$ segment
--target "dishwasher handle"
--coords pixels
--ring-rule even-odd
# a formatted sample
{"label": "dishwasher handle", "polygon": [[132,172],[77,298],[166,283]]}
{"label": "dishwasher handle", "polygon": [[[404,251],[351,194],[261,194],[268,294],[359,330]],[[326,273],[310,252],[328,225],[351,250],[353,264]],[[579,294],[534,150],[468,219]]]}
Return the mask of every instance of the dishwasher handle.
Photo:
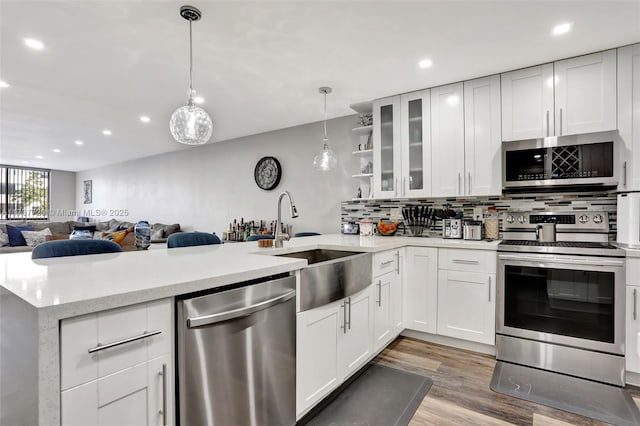
{"label": "dishwasher handle", "polygon": [[289,300],[294,297],[296,292],[294,289],[290,291],[275,297],[249,306],[231,310],[225,312],[208,315],[192,318],[187,318],[186,323],[188,328],[194,328],[230,320],[241,317],[245,317],[258,311],[263,310],[275,305]]}

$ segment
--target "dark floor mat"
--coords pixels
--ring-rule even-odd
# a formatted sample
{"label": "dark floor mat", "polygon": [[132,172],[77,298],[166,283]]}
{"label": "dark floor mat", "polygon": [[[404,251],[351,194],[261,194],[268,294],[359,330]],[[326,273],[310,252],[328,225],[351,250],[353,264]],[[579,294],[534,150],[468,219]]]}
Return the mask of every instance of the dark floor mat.
{"label": "dark floor mat", "polygon": [[354,380],[328,398],[329,402],[318,411],[313,412],[301,420],[300,424],[315,426],[351,426],[378,425],[382,426],[401,425],[407,425],[432,385],[432,381],[429,378],[378,364],[372,364]]}
{"label": "dark floor mat", "polygon": [[640,424],[640,411],[628,392],[623,388],[599,383],[546,371],[499,361],[496,365],[490,387],[494,391],[602,421],[615,425],[623,426],[631,426]]}

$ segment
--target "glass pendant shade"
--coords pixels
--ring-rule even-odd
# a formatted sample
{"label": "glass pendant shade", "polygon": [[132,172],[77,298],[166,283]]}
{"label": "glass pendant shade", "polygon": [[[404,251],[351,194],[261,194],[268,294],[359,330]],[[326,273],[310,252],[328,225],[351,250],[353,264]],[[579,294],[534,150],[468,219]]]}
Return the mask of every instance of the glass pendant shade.
{"label": "glass pendant shade", "polygon": [[335,169],[337,165],[337,159],[334,153],[328,146],[325,142],[323,149],[314,159],[313,165],[315,169],[319,171],[330,171]]}
{"label": "glass pendant shade", "polygon": [[333,151],[328,147],[327,126],[327,119],[326,96],[333,91],[330,87],[321,87],[317,90],[324,96],[324,119],[323,126],[324,130],[323,147],[322,151],[314,158],[313,165],[316,170],[321,171],[331,171],[335,169],[337,165],[337,159]]}
{"label": "glass pendant shade", "polygon": [[210,116],[205,110],[194,104],[195,91],[193,87],[193,59],[192,36],[192,22],[200,20],[202,15],[198,9],[192,6],[185,5],[180,8],[180,16],[189,21],[189,96],[187,105],[181,107],[174,111],[170,120],[170,131],[173,137],[177,142],[188,145],[201,145],[207,143],[211,137],[213,128],[213,124]]}
{"label": "glass pendant shade", "polygon": [[212,134],[213,126],[212,121],[208,113],[201,108],[190,101],[188,105],[183,106],[177,109],[172,115],[170,121],[170,130],[173,137],[177,142],[188,145],[199,145],[207,143]]}

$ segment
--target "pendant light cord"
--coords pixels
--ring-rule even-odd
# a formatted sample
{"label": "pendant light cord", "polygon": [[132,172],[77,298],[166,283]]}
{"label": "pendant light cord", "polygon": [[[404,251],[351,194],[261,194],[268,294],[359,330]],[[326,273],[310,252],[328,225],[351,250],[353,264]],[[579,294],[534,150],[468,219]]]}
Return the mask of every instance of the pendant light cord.
{"label": "pendant light cord", "polygon": [[193,100],[193,67],[192,62],[193,64],[192,51],[192,21],[193,20],[189,19],[189,56],[190,66],[189,71],[190,75],[189,98],[189,103],[191,104]]}
{"label": "pendant light cord", "polygon": [[327,122],[326,124],[327,118],[327,112],[326,101],[327,95],[328,94],[324,93],[324,142],[325,148],[328,146],[327,141],[328,143],[327,132]]}

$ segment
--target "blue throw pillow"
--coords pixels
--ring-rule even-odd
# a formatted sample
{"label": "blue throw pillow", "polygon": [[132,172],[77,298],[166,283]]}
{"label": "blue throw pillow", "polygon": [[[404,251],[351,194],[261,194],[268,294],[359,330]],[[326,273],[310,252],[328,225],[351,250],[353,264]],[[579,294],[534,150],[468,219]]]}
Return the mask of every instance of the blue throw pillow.
{"label": "blue throw pillow", "polygon": [[31,231],[33,230],[31,225],[23,226],[14,226],[7,224],[6,226],[7,232],[9,239],[9,245],[12,247],[22,246],[26,246],[27,244],[25,239],[21,232],[22,231]]}

